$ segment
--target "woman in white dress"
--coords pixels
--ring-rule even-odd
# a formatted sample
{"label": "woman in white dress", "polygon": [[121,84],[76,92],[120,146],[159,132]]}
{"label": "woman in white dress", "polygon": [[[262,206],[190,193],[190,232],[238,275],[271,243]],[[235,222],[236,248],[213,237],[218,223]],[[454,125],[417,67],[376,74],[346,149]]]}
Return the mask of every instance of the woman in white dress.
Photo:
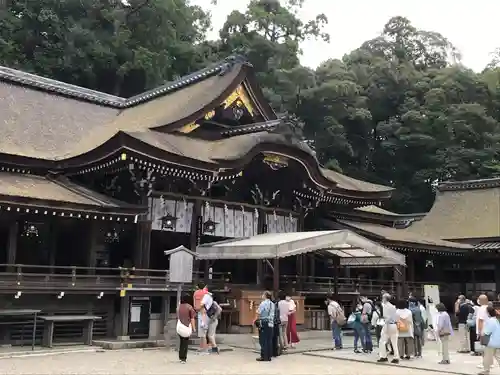
{"label": "woman in white dress", "polygon": [[427,337],[429,341],[436,341],[438,345],[438,355],[441,355],[441,350],[440,352],[441,344],[440,339],[438,335],[435,335],[435,331],[434,330],[438,323],[439,314],[434,303],[432,299],[429,298],[427,306],[428,310],[428,320],[432,327],[433,328],[429,327]]}

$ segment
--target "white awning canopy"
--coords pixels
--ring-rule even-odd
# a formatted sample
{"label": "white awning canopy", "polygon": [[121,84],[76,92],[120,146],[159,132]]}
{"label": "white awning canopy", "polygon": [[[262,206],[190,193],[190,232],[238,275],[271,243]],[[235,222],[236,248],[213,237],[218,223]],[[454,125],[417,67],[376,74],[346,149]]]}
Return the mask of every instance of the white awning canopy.
{"label": "white awning canopy", "polygon": [[287,257],[312,252],[320,252],[340,257],[340,265],[357,267],[406,265],[404,255],[389,249],[349,230],[333,230],[329,231],[294,232],[290,233],[268,233],[245,238],[226,240],[197,246],[197,259],[270,259]]}

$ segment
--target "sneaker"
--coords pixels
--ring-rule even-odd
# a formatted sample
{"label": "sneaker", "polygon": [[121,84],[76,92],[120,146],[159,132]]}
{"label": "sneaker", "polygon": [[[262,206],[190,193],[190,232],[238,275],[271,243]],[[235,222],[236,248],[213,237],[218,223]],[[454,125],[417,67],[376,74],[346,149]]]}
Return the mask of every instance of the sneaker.
{"label": "sneaker", "polygon": [[380,358],[376,361],[379,363],[389,362],[388,361],[388,359],[386,358]]}
{"label": "sneaker", "polygon": [[184,360],[180,360],[181,365],[182,364],[186,364],[186,361]]}
{"label": "sneaker", "polygon": [[362,352],[356,348],[355,350],[354,348],[354,353],[358,354]]}
{"label": "sneaker", "polygon": [[394,359],[390,362],[393,364],[399,364],[399,360],[398,359]]}
{"label": "sneaker", "polygon": [[406,360],[410,360],[410,356],[405,356],[404,359]]}
{"label": "sneaker", "polygon": [[439,364],[450,364],[450,361],[448,360],[443,360],[439,362],[437,363]]}

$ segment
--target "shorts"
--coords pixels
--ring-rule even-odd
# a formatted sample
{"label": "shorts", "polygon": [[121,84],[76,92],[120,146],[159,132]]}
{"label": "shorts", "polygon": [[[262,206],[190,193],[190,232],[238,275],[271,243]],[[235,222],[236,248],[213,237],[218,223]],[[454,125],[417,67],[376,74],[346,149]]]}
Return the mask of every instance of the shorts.
{"label": "shorts", "polygon": [[208,337],[214,337],[216,333],[216,331],[218,324],[218,319],[211,319],[209,324],[208,327],[208,333],[207,331]]}
{"label": "shorts", "polygon": [[207,336],[208,330],[209,329],[206,329],[202,328],[202,315],[199,311],[197,314],[197,330],[198,338],[204,338]]}
{"label": "shorts", "polygon": [[201,325],[202,320],[201,313],[198,317],[198,338],[206,338],[215,336],[216,331],[218,324],[218,319],[210,319],[209,323],[207,328],[202,328],[202,323]]}

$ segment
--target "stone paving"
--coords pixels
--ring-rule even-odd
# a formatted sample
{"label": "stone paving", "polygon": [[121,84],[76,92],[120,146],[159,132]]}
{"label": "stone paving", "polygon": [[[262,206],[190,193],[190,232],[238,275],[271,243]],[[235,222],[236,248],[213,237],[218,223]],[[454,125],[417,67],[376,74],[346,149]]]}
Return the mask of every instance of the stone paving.
{"label": "stone paving", "polygon": [[[202,374],[243,375],[247,374],[264,375],[295,375],[302,374],[357,375],[394,374],[417,375],[429,374],[434,375],[447,373],[470,375],[479,373],[477,365],[481,363],[481,358],[456,353],[458,341],[455,335],[450,343],[451,365],[438,365],[439,360],[436,342],[427,342],[424,348],[424,358],[403,361],[398,365],[376,365],[377,354],[355,354],[352,349],[352,337],[344,337],[344,351],[325,350],[331,347],[331,340],[329,332],[304,332],[296,349],[290,350],[288,355],[275,359],[270,363],[255,362],[256,355],[251,335],[221,335],[222,346],[233,346],[234,350],[216,355],[200,355],[192,351],[188,352],[188,364],[179,364],[176,352],[164,348],[146,349],[137,349],[89,352],[77,352],[55,355],[41,351],[33,353],[22,358],[18,357],[0,359],[0,375],[5,374],[17,375],[30,374],[53,375],[57,374],[86,375],[122,374],[126,375],[145,374]],[[490,372],[494,375],[500,374],[500,370],[496,368]]]}
{"label": "stone paving", "polygon": [[177,353],[163,349],[156,350],[120,350],[90,353],[70,353],[63,355],[4,359],[0,361],[0,374],[21,375],[57,375],[150,375],[179,374],[192,375],[243,375],[247,374],[258,375],[292,375],[307,374],[352,375],[403,375],[438,375],[438,372],[424,372],[420,370],[403,370],[399,367],[386,367],[381,372],[381,367],[363,363],[355,363],[347,361],[300,355],[289,355],[264,363],[255,361],[255,354],[247,350],[237,350],[219,355],[195,355],[189,352],[187,364],[180,364],[177,359]]}

